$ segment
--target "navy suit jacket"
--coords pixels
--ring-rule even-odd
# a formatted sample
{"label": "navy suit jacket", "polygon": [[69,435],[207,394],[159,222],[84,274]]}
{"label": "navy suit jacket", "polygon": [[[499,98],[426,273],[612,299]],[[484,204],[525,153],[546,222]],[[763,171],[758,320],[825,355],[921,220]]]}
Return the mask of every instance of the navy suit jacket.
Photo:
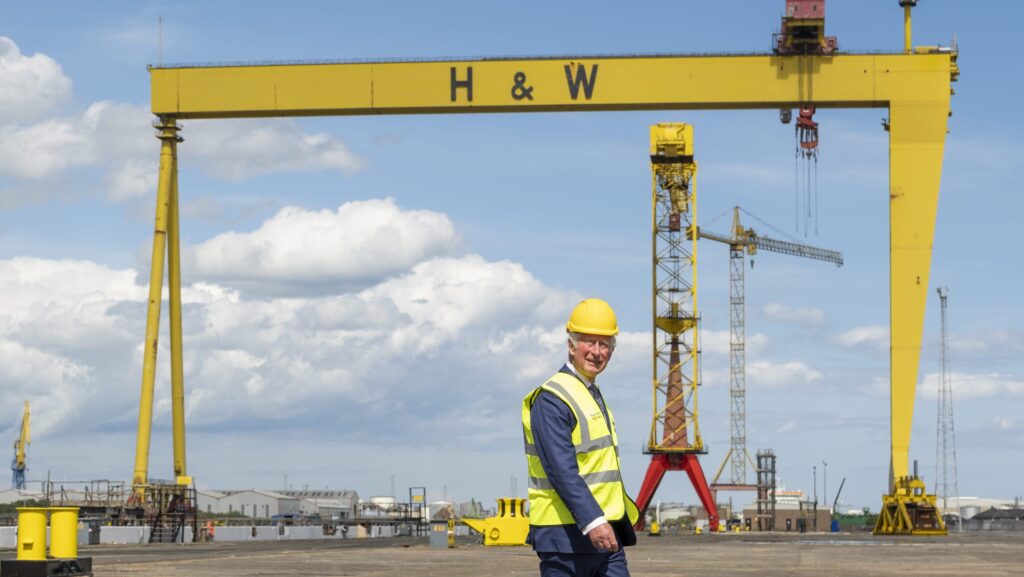
{"label": "navy suit jacket", "polygon": [[[588,554],[603,553],[592,545],[589,539],[581,530],[604,513],[580,475],[571,434],[576,425],[576,419],[568,405],[552,393],[543,390],[535,400],[530,413],[531,427],[538,455],[548,479],[566,505],[576,521],[576,525],[540,526],[531,525],[527,541],[537,552],[550,552]],[[609,520],[618,537],[620,545],[633,545],[637,541],[628,517],[618,520]],[[566,364],[560,371],[579,378]]]}

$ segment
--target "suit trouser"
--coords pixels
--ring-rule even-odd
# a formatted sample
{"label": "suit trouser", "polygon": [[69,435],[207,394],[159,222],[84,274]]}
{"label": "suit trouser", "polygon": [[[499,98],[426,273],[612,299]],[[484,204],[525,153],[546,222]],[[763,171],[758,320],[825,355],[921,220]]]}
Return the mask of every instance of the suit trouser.
{"label": "suit trouser", "polygon": [[585,554],[553,553],[539,552],[541,577],[630,577],[624,551],[621,547],[614,553]]}

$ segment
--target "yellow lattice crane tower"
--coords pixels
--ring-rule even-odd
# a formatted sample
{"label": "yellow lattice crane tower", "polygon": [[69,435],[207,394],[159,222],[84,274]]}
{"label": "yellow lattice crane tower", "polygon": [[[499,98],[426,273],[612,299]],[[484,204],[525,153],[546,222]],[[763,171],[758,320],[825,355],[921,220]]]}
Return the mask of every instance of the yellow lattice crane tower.
{"label": "yellow lattice crane tower", "polygon": [[26,400],[24,404],[23,416],[18,437],[14,443],[14,457],[12,461],[12,488],[16,490],[23,490],[25,487],[25,473],[27,466],[27,458],[26,447],[31,443],[30,434],[30,410],[29,401]]}
{"label": "yellow lattice crane tower", "polygon": [[718,523],[717,510],[697,455],[707,453],[699,430],[697,395],[699,384],[699,318],[697,306],[697,285],[696,186],[697,164],[694,159],[693,125],[664,122],[650,127],[650,154],[652,174],[652,261],[653,341],[653,414],[650,434],[645,451],[651,455],[651,461],[637,499],[637,505],[642,514],[638,526],[644,526],[644,514],[667,471],[685,471],[708,514],[710,529],[716,531]]}

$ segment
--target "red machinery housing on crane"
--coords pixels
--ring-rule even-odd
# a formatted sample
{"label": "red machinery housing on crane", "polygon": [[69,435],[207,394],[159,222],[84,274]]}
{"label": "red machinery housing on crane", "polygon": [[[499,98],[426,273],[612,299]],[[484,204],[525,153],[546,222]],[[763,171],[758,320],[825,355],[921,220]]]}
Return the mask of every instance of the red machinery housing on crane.
{"label": "red machinery housing on crane", "polygon": [[825,0],[786,0],[785,14],[782,18],[781,31],[774,35],[774,53],[782,55],[805,54],[831,54],[837,51],[838,47],[836,36],[825,36]]}

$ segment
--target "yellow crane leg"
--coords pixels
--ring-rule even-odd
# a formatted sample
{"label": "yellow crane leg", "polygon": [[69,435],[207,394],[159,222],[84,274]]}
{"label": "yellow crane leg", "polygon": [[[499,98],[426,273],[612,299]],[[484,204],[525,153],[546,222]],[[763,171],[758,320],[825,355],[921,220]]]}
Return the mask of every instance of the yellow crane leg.
{"label": "yellow crane leg", "polygon": [[875,533],[929,534],[946,533],[940,519],[935,517],[934,496],[926,494],[923,482],[909,474],[909,451],[931,257],[949,107],[939,103],[927,107],[919,102],[904,104],[890,104],[890,228],[891,422],[891,449],[889,495],[883,498],[883,509]]}
{"label": "yellow crane leg", "polygon": [[152,251],[147,318],[138,426],[133,485],[138,497],[147,481],[151,431],[158,334],[163,282],[164,263],[169,207],[174,180],[177,128],[174,118],[163,118],[157,128],[161,146],[158,186]]}
{"label": "yellow crane leg", "polygon": [[182,347],[180,245],[179,222],[178,168],[176,146],[173,149],[173,162],[172,179],[168,212],[168,238],[169,313],[171,346],[170,356],[171,364],[171,394],[174,472],[177,484],[191,484],[191,480],[187,475],[184,410],[184,393]]}

